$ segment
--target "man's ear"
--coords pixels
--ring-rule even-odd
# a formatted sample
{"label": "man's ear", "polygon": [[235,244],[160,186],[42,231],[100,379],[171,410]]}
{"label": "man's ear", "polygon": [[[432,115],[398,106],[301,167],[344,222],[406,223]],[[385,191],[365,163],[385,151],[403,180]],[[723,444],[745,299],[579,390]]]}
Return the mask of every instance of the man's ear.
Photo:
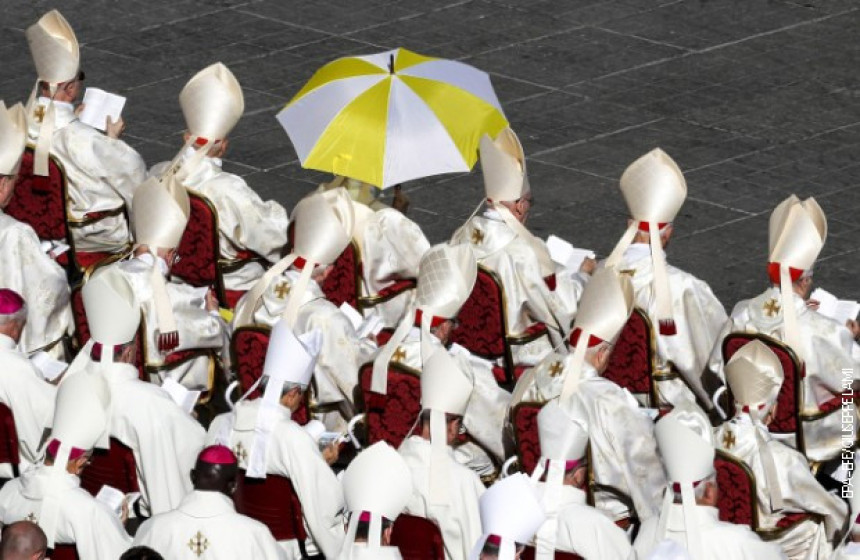
{"label": "man's ear", "polygon": [[227,493],[232,496],[235,492],[237,487],[237,483],[234,479],[227,484]]}

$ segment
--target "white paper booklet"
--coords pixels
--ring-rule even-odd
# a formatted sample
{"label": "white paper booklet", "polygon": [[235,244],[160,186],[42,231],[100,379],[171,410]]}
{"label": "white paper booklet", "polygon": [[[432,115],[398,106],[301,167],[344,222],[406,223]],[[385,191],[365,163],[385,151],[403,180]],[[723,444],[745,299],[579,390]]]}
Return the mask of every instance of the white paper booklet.
{"label": "white paper booklet", "polygon": [[122,505],[125,499],[126,495],[119,490],[108,485],[103,485],[97,494],[96,499],[106,505],[119,516],[122,510]]}
{"label": "white paper booklet", "polygon": [[375,314],[364,317],[354,308],[349,303],[345,302],[340,307],[340,311],[349,319],[358,334],[359,338],[366,338],[371,335],[376,335],[381,331],[384,326],[382,318]]}
{"label": "white paper booklet", "polygon": [[84,106],[83,110],[79,116],[79,120],[84,123],[105,132],[107,123],[108,115],[114,123],[119,120],[127,98],[96,88],[87,88],[82,102]]}
{"label": "white paper booklet", "polygon": [[163,382],[161,386],[174,401],[177,405],[189,414],[191,414],[201,394],[201,391],[193,391],[189,390],[171,378],[166,378]]}
{"label": "white paper booklet", "polygon": [[554,235],[550,235],[547,239],[547,248],[553,261],[564,267],[571,272],[577,272],[585,259],[588,258],[595,259],[595,254],[592,250],[577,248],[566,241]]}
{"label": "white paper booklet", "polygon": [[821,288],[816,288],[809,297],[820,302],[818,312],[837,321],[843,325],[849,320],[855,320],[860,312],[860,302],[849,300],[840,300],[834,295]]}
{"label": "white paper booklet", "polygon": [[63,373],[68,368],[68,364],[64,362],[55,359],[43,351],[39,351],[30,356],[30,361],[39,371],[45,379],[50,382],[53,381]]}

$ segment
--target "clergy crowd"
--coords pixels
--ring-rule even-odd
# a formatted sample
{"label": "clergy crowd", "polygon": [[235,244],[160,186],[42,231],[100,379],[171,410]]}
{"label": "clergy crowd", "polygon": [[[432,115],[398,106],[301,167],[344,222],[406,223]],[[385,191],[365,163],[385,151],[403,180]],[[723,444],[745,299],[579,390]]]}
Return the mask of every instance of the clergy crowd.
{"label": "clergy crowd", "polygon": [[[155,559],[380,559],[511,560],[515,558],[837,560],[860,558],[860,488],[852,488],[858,417],[853,394],[860,386],[860,325],[828,318],[810,297],[815,264],[827,238],[827,217],[814,199],[794,195],[775,203],[768,226],[768,258],[759,265],[764,291],[739,301],[729,314],[705,282],[666,261],[676,218],[688,193],[683,171],[667,152],[650,146],[621,172],[619,188],[630,217],[618,226],[619,240],[608,258],[561,266],[527,224],[534,196],[521,143],[511,127],[479,139],[484,194],[479,206],[445,243],[431,246],[399,192],[392,207],[383,203],[375,186],[340,175],[302,198],[290,213],[276,201],[265,201],[240,177],[222,169],[230,133],[245,112],[242,86],[225,64],[212,64],[188,79],[178,98],[185,131],[174,159],[149,166],[122,138],[125,123],[107,118],[103,131],[79,120],[84,77],[76,34],[61,14],[52,10],[25,30],[37,78],[27,103],[0,103],[0,410],[6,441],[0,455],[0,559],[77,558],[84,560]],[[217,218],[218,285],[198,287],[179,274],[180,246],[193,229],[192,208],[202,200]],[[26,211],[10,215],[18,184],[63,179],[67,236],[38,236]],[[488,279],[498,287],[504,351],[489,359],[468,341],[498,338],[493,326],[464,333],[458,317],[485,292]],[[359,292],[359,311],[334,302],[329,286],[345,273],[339,263],[346,252],[361,263],[347,272]],[[645,391],[612,368],[637,341],[650,367]],[[261,369],[249,377],[238,372],[249,348],[234,343],[237,331],[267,336]],[[372,423],[370,402],[383,403],[382,418],[412,426],[395,439],[371,435],[397,427]],[[122,469],[130,471],[136,491],[110,487]],[[104,487],[81,485],[98,468]],[[741,523],[727,507],[749,512]],[[522,411],[535,412],[523,427]]]}

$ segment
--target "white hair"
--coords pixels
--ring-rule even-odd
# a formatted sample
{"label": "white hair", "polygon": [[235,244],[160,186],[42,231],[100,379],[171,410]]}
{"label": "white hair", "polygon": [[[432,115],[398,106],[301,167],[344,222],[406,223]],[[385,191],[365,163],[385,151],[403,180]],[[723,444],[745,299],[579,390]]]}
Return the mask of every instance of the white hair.
{"label": "white hair", "polygon": [[21,308],[13,313],[7,314],[0,314],[0,326],[2,326],[15,323],[23,325],[27,319],[27,311],[28,311],[26,303],[24,303]]}
{"label": "white hair", "polygon": [[[716,471],[700,481],[699,484],[694,487],[694,496],[697,501],[703,499],[706,487],[708,484],[717,485]],[[675,492],[673,491],[675,503],[682,503],[682,497],[681,492]]]}

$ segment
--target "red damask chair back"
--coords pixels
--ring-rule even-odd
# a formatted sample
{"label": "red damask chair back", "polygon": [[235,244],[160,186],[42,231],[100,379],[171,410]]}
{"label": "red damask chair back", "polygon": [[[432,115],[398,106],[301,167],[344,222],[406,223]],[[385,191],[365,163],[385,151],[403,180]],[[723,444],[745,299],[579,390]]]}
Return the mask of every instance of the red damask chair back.
{"label": "red damask chair back", "polygon": [[441,531],[436,523],[428,519],[401,513],[394,522],[391,537],[391,544],[399,549],[403,560],[444,560],[445,554]]}
{"label": "red damask chair back", "polygon": [[421,411],[420,373],[408,367],[395,363],[389,364],[388,375],[387,394],[383,395],[371,391],[373,362],[369,362],[360,367],[359,380],[364,402],[365,421],[369,446],[379,441],[385,441],[396,449],[408,435]]}
{"label": "red damask chair back", "polygon": [[209,200],[196,193],[189,192],[190,212],[189,220],[177,250],[178,260],[171,269],[171,274],[193,286],[200,287],[207,286],[219,288],[218,260],[220,255],[218,222],[217,213]]}
{"label": "red damask chair back", "polygon": [[28,224],[33,228],[40,240],[67,240],[66,203],[66,175],[62,165],[58,163],[54,157],[49,157],[49,175],[45,177],[33,175],[34,148],[28,146],[24,152],[14,193],[4,212],[20,221]]}
{"label": "red damask chair back", "polygon": [[237,511],[262,523],[268,527],[277,541],[298,539],[302,549],[307,538],[302,515],[302,507],[297,494],[289,478],[269,474],[263,479],[247,477],[243,469],[238,476],[238,482],[233,498]]}
{"label": "red damask chair back", "polygon": [[655,351],[652,325],[647,315],[640,309],[635,307],[619,336],[612,353],[609,364],[602,376],[634,394],[646,394],[653,405],[657,404],[654,398],[653,374]]}
{"label": "red damask chair back", "polygon": [[328,300],[338,306],[345,302],[357,309],[359,308],[360,286],[360,280],[362,275],[360,254],[354,241],[352,241],[335,261],[332,269],[321,286],[323,292]]}
{"label": "red damask chair back", "polygon": [[20,463],[19,444],[15,422],[11,409],[4,404],[0,403],[0,463],[12,465],[14,476],[18,477],[18,467]]}
{"label": "red damask chair back", "polygon": [[[742,333],[731,333],[724,338],[722,346],[722,354],[724,363],[730,359],[736,351],[752,340],[759,340],[767,345],[776,355],[782,364],[784,375],[784,381],[779,393],[777,400],[776,416],[768,427],[770,432],[774,434],[788,434],[797,436],[798,451],[805,452],[798,414],[801,408],[802,398],[801,386],[803,374],[803,366],[794,351],[780,341],[762,334]],[[729,405],[728,413],[730,417],[734,415],[734,400],[727,386],[728,401]]]}
{"label": "red damask chair back", "polygon": [[543,405],[538,403],[528,402],[523,402],[516,405],[511,412],[511,421],[513,426],[515,446],[519,464],[522,472],[531,475],[541,456],[537,417]]}
{"label": "red damask chair back", "polygon": [[75,544],[56,544],[54,548],[46,557],[52,560],[81,560]]}
{"label": "red damask chair back", "polygon": [[[574,553],[560,551],[556,550],[554,556],[555,560],[585,560],[584,558]],[[531,546],[525,546],[525,547],[521,556],[521,560],[535,560],[535,548]]]}
{"label": "red damask chair back", "polygon": [[135,458],[132,450],[117,439],[111,437],[109,450],[96,449],[92,457],[92,461],[84,470],[81,476],[81,487],[94,496],[98,493],[102,486],[108,485],[119,490],[124,493],[138,492],[139,488]]}
{"label": "red damask chair back", "polygon": [[[263,325],[250,325],[240,327],[234,330],[231,340],[231,353],[232,363],[235,368],[240,390],[243,395],[253,386],[262,375],[264,364],[270,338],[271,328]],[[301,425],[307,424],[310,419],[309,405],[306,401],[297,411],[292,414],[292,420]],[[257,389],[249,395],[248,399],[253,399],[262,395],[261,391]]]}
{"label": "red damask chair back", "polygon": [[716,450],[714,465],[716,471],[719,496],[717,505],[720,520],[726,522],[737,524],[746,525],[755,530],[758,524],[757,513],[757,500],[754,475],[745,463],[732,455],[721,450]]}

